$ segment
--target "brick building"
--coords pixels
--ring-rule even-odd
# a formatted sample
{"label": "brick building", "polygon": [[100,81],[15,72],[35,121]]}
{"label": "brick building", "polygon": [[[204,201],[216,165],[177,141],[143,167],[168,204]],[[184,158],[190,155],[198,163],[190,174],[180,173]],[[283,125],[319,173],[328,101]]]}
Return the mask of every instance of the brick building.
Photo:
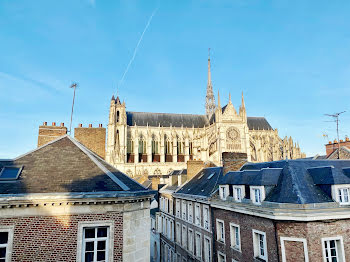
{"label": "brick building", "polygon": [[145,261],[149,261],[150,245],[150,237],[149,232],[150,222],[149,205],[154,192],[148,190],[104,161],[73,138],[64,135],[26,154],[11,160],[0,160],[0,261]]}
{"label": "brick building", "polygon": [[321,261],[344,262],[350,259],[350,239],[349,235],[350,223],[350,161],[344,160],[282,160],[284,161],[269,162],[257,164],[245,164],[240,171],[227,173],[220,183],[219,195],[211,202],[213,214],[213,221],[215,228],[214,255],[215,261],[280,261],[284,262],[291,261],[295,262],[304,261],[317,262]]}

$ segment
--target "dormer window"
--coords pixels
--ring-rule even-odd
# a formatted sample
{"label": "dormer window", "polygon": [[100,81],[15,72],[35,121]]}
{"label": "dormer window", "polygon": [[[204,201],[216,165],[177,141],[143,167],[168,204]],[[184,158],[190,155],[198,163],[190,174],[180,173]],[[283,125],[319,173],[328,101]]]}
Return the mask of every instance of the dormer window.
{"label": "dormer window", "polygon": [[259,205],[264,200],[265,196],[265,191],[263,186],[251,186],[250,189],[250,195],[251,199],[254,204],[258,204]]}
{"label": "dormer window", "polygon": [[332,196],[333,200],[337,202],[341,205],[350,205],[350,184],[345,184],[339,185],[332,185]]}
{"label": "dormer window", "polygon": [[233,186],[233,197],[237,202],[241,202],[244,197],[245,197],[244,186]]}
{"label": "dormer window", "polygon": [[221,187],[220,185],[219,191],[220,197],[222,200],[226,200],[227,196],[229,196],[229,186],[227,185],[222,185]]}

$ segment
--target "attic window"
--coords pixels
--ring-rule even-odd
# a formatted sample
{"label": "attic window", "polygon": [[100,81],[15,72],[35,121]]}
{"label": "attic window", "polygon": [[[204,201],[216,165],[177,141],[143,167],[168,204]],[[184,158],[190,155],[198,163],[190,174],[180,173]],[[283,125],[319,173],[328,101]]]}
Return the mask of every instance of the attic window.
{"label": "attic window", "polygon": [[203,171],[200,176],[199,175],[198,180],[202,178],[204,174]]}
{"label": "attic window", "polygon": [[0,174],[0,180],[16,180],[21,172],[22,168],[23,167],[8,166],[6,166],[2,168]]}
{"label": "attic window", "polygon": [[210,179],[214,176],[215,173],[213,173],[209,175],[207,179],[209,180]]}

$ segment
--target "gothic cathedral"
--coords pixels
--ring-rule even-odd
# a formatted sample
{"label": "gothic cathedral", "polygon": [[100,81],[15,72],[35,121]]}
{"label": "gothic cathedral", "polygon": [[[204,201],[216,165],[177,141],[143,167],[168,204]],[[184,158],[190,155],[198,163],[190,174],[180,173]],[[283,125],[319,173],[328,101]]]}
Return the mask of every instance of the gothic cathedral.
{"label": "gothic cathedral", "polygon": [[216,105],[211,81],[210,56],[208,62],[208,76],[205,115],[159,113],[137,112],[126,111],[126,104],[113,96],[110,104],[110,108],[107,141],[106,160],[131,177],[137,178],[141,176],[158,175],[164,175],[174,170],[186,169],[186,162],[191,159],[212,162],[216,165],[221,165],[221,156],[223,152],[242,152],[247,153],[249,161],[256,162],[272,161],[284,159],[293,159],[305,157],[298,145],[294,143],[291,137],[282,139],[279,137],[277,129],[273,129],[264,117],[247,117],[243,94],[241,104],[237,112],[231,101],[231,96],[227,105],[221,106],[219,92]]}

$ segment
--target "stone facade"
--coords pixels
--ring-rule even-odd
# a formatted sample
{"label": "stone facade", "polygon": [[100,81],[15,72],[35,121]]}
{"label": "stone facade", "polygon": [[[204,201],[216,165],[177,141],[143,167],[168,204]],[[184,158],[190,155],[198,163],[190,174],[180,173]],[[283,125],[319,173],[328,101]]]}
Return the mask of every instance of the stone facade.
{"label": "stone facade", "polygon": [[[112,98],[110,103],[106,155],[106,161],[132,177],[137,178],[144,176],[166,174],[174,170],[185,169],[187,160],[200,160],[204,162],[211,162],[218,166],[222,165],[221,152],[237,152],[246,154],[248,161],[259,162],[278,160],[287,158],[292,159],[301,158],[305,156],[301,151],[298,145],[294,143],[291,137],[283,139],[279,137],[277,129],[273,129],[264,117],[247,117],[243,93],[241,105],[237,111],[231,101],[231,96],[227,105],[221,107],[219,94],[217,106],[212,91],[211,77],[209,70],[208,75],[206,115],[166,114],[161,113],[127,112],[125,102],[121,102],[119,98]],[[210,59],[207,67],[210,71]]]}
{"label": "stone facade", "polygon": [[106,132],[106,129],[102,127],[102,124],[99,125],[99,127],[95,128],[90,124],[87,128],[80,126],[74,129],[74,135],[75,139],[76,139],[89,149],[104,159],[105,157]]}

